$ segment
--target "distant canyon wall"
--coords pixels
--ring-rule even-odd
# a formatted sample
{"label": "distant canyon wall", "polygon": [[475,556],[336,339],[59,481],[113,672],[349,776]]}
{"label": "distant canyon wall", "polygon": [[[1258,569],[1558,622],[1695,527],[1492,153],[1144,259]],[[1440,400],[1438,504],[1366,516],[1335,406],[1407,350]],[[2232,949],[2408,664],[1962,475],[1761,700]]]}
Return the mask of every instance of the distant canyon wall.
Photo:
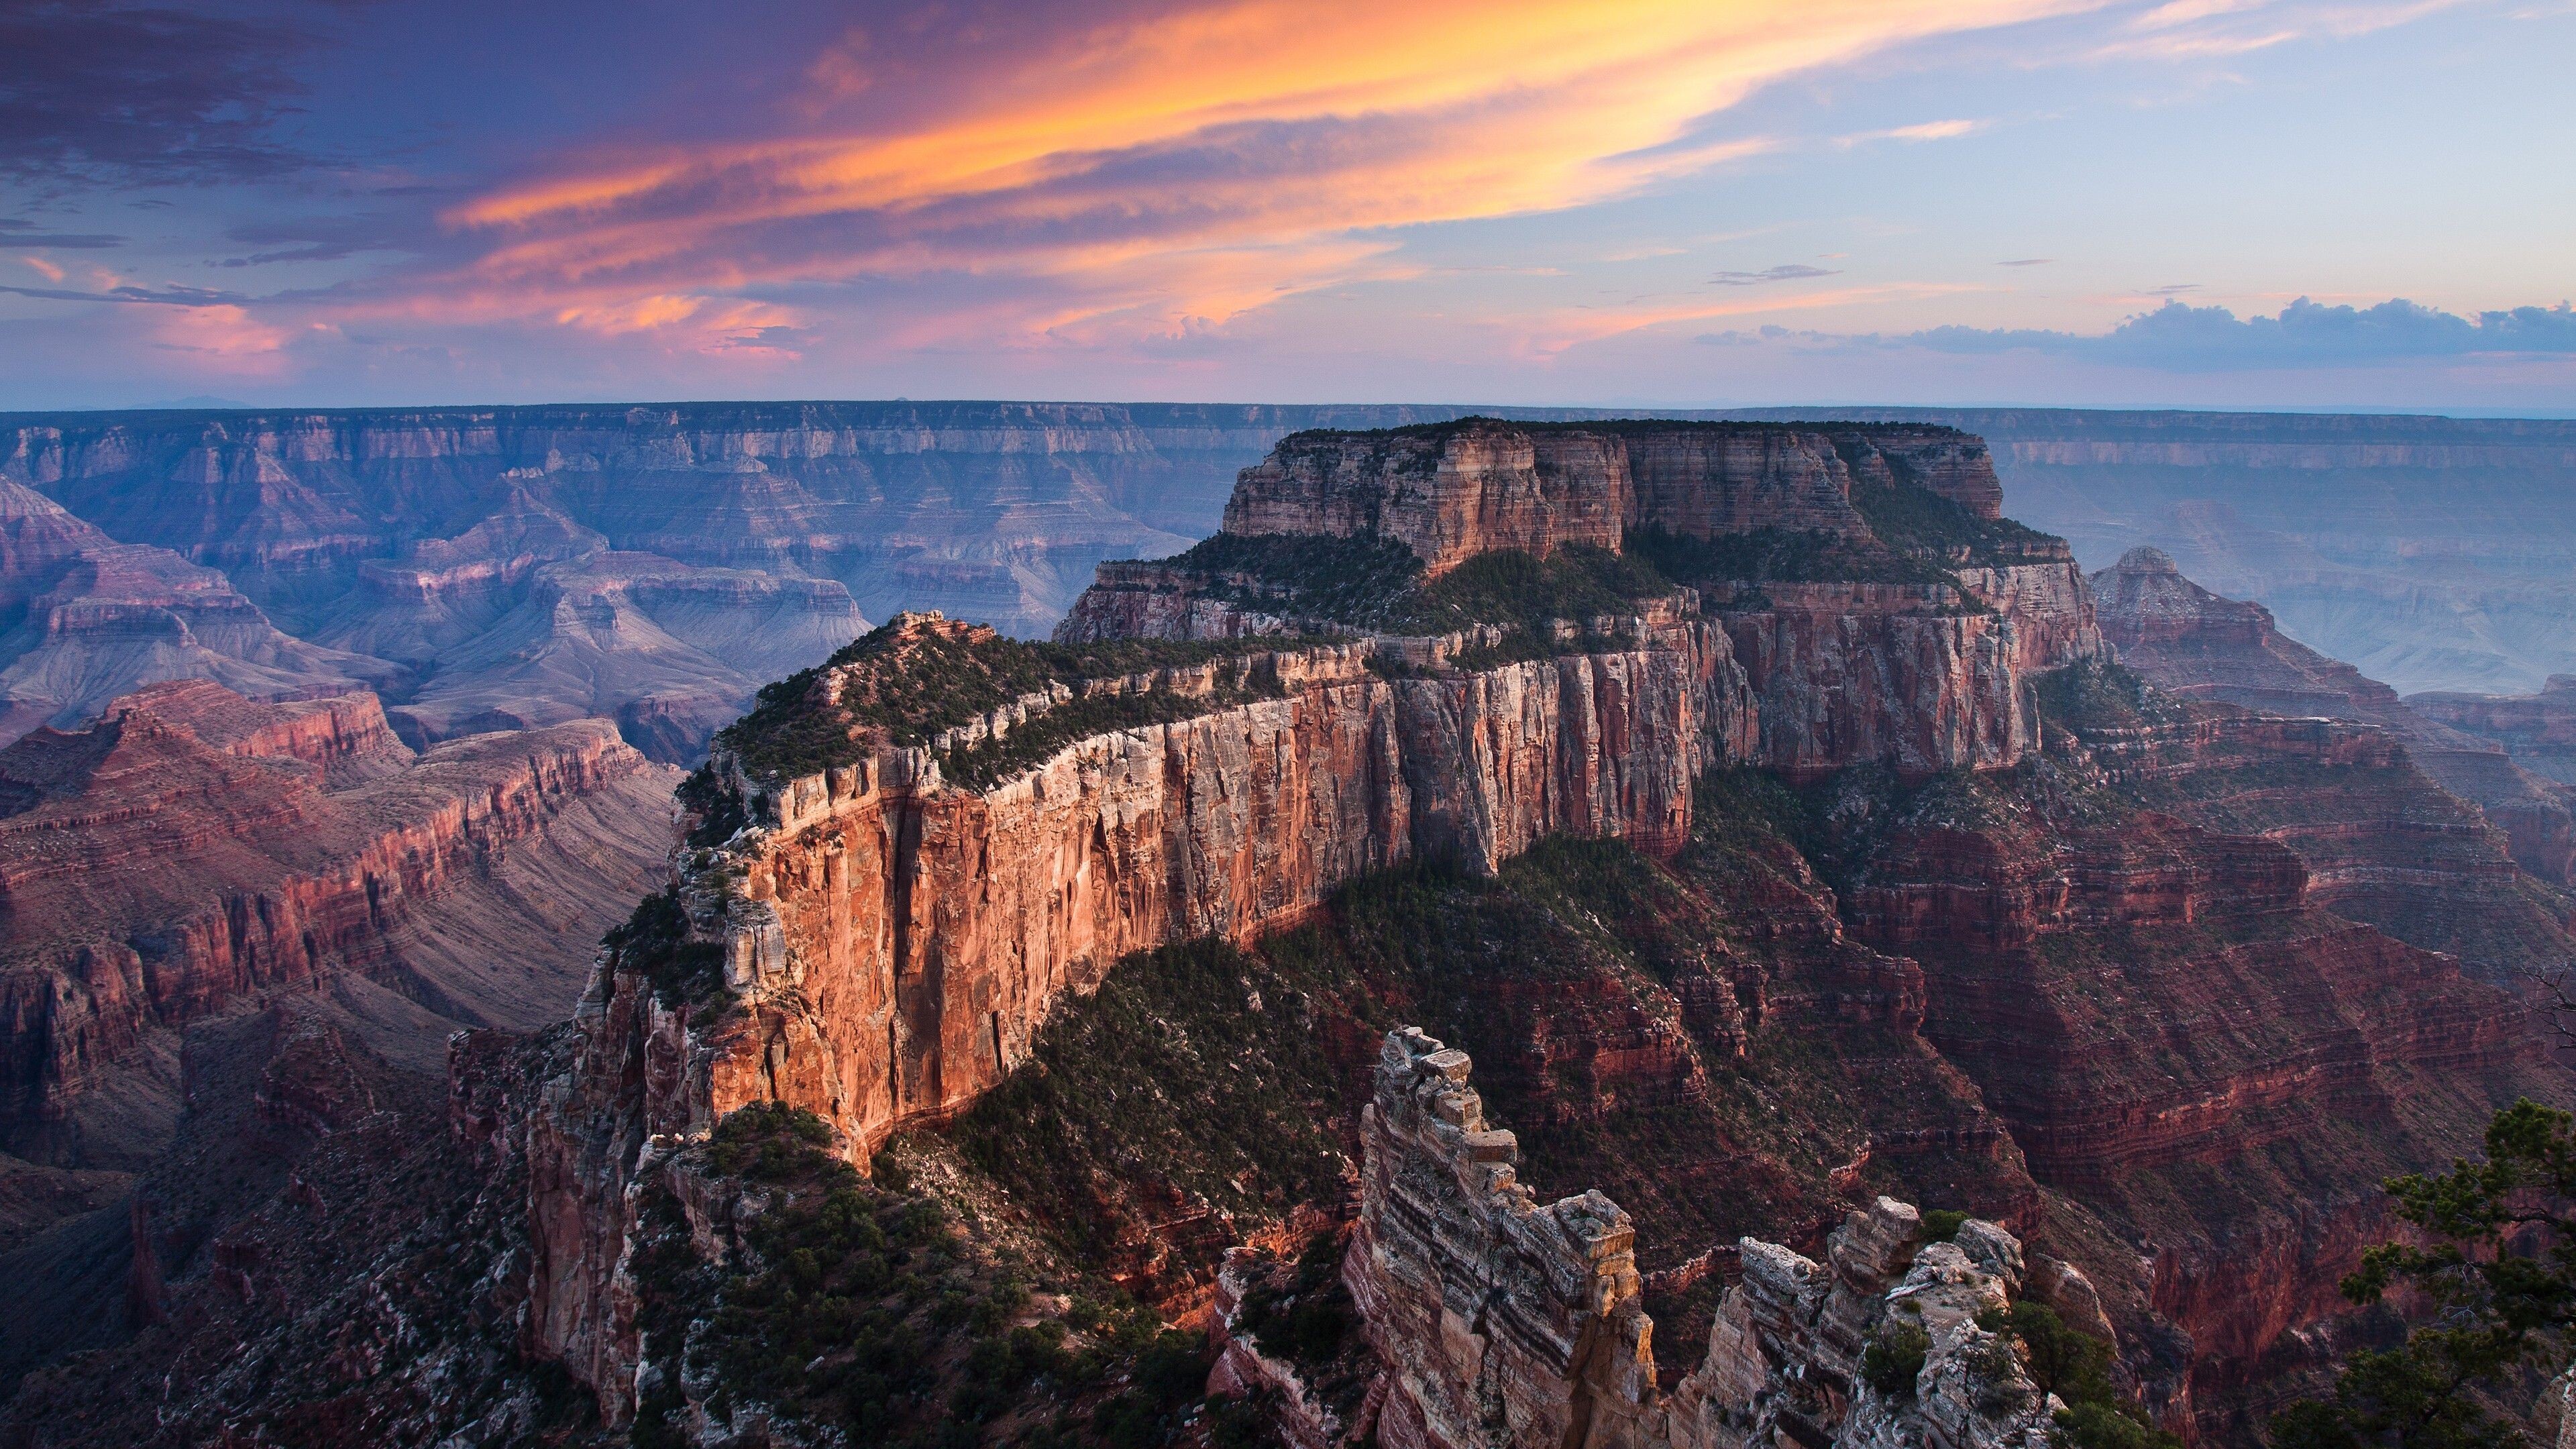
{"label": "distant canyon wall", "polygon": [[623,548],[698,565],[837,579],[872,617],[931,606],[1040,634],[1088,582],[1096,561],[1172,550],[1211,530],[1236,473],[1297,428],[1441,420],[1466,409],[894,402],[413,409],[194,413],[0,414],[0,479],[40,491],[123,543],[156,545],[226,572],[242,590],[293,625],[353,586],[358,563],[464,532],[515,487]]}
{"label": "distant canyon wall", "polygon": [[[120,702],[108,719],[78,734],[41,731],[0,752],[0,912],[10,943],[0,957],[0,1125],[10,1151],[71,1164],[120,1145],[86,1141],[78,1119],[90,1094],[132,1084],[133,1058],[155,1038],[274,990],[321,990],[337,972],[373,973],[452,1023],[532,1028],[556,1018],[572,998],[601,923],[620,915],[666,847],[672,771],[644,760],[600,720],[459,742],[417,757],[395,740],[371,695],[264,707],[201,681],[160,685]],[[512,940],[519,955],[505,966],[482,955],[476,925]],[[596,893],[527,912],[519,897],[551,888]]]}

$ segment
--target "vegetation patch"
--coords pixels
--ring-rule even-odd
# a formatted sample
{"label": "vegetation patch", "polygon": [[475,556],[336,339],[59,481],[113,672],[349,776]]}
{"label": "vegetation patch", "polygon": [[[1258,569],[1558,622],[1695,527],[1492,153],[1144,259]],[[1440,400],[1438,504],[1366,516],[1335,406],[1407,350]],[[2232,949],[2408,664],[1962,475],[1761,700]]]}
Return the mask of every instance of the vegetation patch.
{"label": "vegetation patch", "polygon": [[1220,939],[1204,938],[1128,957],[1109,973],[1096,995],[1047,1023],[1029,1061],[981,1099],[949,1130],[967,1158],[1050,1224],[1066,1247],[1129,1276],[1182,1275],[1207,1266],[1224,1245],[1221,1232],[1163,1264],[1166,1242],[1149,1224],[1223,1212],[1244,1228],[1285,1218],[1297,1205],[1337,1201],[1347,1169],[1345,1126],[1356,1114],[1335,1061],[1350,1062],[1362,1047],[1350,1018],[1373,1014],[1355,1000],[1345,964],[1312,953],[1246,952]]}
{"label": "vegetation patch", "polygon": [[2039,675],[2035,686],[2041,717],[2080,736],[2111,730],[2133,730],[2188,719],[2189,706],[2158,690],[2129,668],[2106,660],[2082,660]]}
{"label": "vegetation patch", "polygon": [[638,972],[649,982],[655,996],[665,1007],[704,1006],[724,995],[724,947],[719,943],[691,938],[689,917],[675,887],[644,898],[625,922],[608,930],[601,943],[612,952],[617,968]]}
{"label": "vegetation patch", "polygon": [[1291,1364],[1314,1397],[1347,1424],[1360,1406],[1376,1367],[1360,1333],[1358,1309],[1340,1275],[1348,1237],[1328,1231],[1312,1234],[1294,1261],[1259,1260],[1232,1323],[1233,1332],[1252,1341],[1264,1356]]}
{"label": "vegetation patch", "polygon": [[[1010,639],[985,626],[905,614],[846,646],[825,664],[763,687],[750,711],[715,737],[751,776],[785,781],[853,763],[882,748],[918,746],[1022,697],[1091,680],[1204,663],[1308,643],[1298,639],[1197,642],[1124,640],[1071,645]],[[841,682],[838,703],[826,697],[827,674],[836,671]],[[1197,714],[1219,705],[1196,699],[1187,708]],[[1139,708],[1149,714],[1172,706],[1152,703]]]}
{"label": "vegetation patch", "polygon": [[1678,582],[1694,585],[1826,582],[1863,582],[1910,586],[1957,585],[1956,576],[1932,564],[1865,539],[1855,539],[1823,530],[1797,530],[1769,527],[1705,538],[1652,526],[1628,530],[1622,548]]}
{"label": "vegetation patch", "polygon": [[1898,552],[1956,566],[2005,567],[2056,551],[2059,540],[2007,518],[1985,519],[1963,505],[1926,488],[1903,482],[1879,482],[1855,467],[1852,471],[1850,502],[1879,539]]}
{"label": "vegetation patch", "polygon": [[943,772],[950,781],[970,790],[985,790],[1041,763],[1075,741],[1095,735],[1184,720],[1285,694],[1272,676],[1243,689],[1220,689],[1201,695],[1183,695],[1164,689],[1078,700],[1056,705],[1002,735],[955,747],[939,756]]}
{"label": "vegetation patch", "polygon": [[645,1449],[691,1442],[684,1425],[693,1408],[723,1422],[749,1410],[841,1436],[842,1443],[937,1449],[1005,1442],[1037,1448],[1147,1449],[1164,1444],[1200,1399],[1211,1358],[1201,1337],[1179,1333],[1098,1280],[1064,1268],[1010,1233],[968,1222],[973,1208],[911,1184],[890,1159],[871,1182],[829,1153],[830,1130],[812,1113],[760,1104],[729,1115],[706,1146],[666,1170],[707,1174],[715,1197],[741,1200],[735,1248],[720,1262],[699,1257],[668,1179],[645,1202],[647,1234],[633,1266],[648,1362],[633,1442]]}
{"label": "vegetation patch", "polygon": [[1213,597],[1282,616],[1328,620],[1364,628],[1384,627],[1393,607],[1417,588],[1424,570],[1420,558],[1402,543],[1381,537],[1343,538],[1318,535],[1250,535],[1218,533],[1164,562],[1171,567],[1203,576]]}
{"label": "vegetation patch", "polygon": [[1977,1315],[1978,1327],[2000,1335],[2042,1394],[2055,1393],[2068,1407],[2056,1414],[2053,1441],[2067,1449],[2181,1449],[2179,1438],[2154,1426],[2141,1408],[2115,1385],[2110,1376],[2114,1345],[2065,1324],[2052,1308],[2034,1300],[2023,1300],[2001,1310],[1989,1309]]}

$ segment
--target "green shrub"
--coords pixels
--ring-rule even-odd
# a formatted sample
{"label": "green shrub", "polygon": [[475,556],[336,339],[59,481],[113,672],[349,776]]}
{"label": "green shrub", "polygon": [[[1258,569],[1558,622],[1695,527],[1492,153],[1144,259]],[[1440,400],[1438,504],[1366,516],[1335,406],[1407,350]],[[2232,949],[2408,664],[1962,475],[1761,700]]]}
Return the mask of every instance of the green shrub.
{"label": "green shrub", "polygon": [[705,1005],[724,993],[724,947],[716,942],[690,939],[690,923],[675,887],[666,890],[641,900],[627,921],[605,932],[601,943],[611,950],[619,967],[640,972],[664,1006]]}
{"label": "green shrub", "polygon": [[1959,1229],[1968,1220],[1968,1214],[1962,1211],[1946,1209],[1925,1210],[1921,1215],[1923,1239],[1926,1244],[1951,1241]]}
{"label": "green shrub", "polygon": [[1885,1321],[1865,1346],[1860,1370],[1864,1381],[1887,1397],[1909,1397],[1914,1393],[1916,1380],[1923,1368],[1931,1345],[1929,1334],[1920,1324],[1897,1318]]}

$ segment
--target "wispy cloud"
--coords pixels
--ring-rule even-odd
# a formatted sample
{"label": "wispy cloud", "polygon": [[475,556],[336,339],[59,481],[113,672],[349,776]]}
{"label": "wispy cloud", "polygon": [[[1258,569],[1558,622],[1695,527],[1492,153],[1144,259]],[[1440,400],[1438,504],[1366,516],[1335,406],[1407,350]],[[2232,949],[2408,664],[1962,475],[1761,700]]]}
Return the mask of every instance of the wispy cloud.
{"label": "wispy cloud", "polygon": [[2034,257],[2005,260],[1997,262],[1998,267],[2025,268],[2052,264],[2055,258]]}
{"label": "wispy cloud", "polygon": [[80,181],[197,182],[277,175],[304,165],[306,159],[276,139],[276,125],[302,92],[286,63],[313,44],[310,32],[284,23],[237,18],[186,7],[97,0],[15,0],[0,7],[0,176],[47,187]]}
{"label": "wispy cloud", "polygon": [[1729,286],[1750,286],[1838,275],[1837,270],[1820,268],[1804,264],[1781,264],[1759,271],[1720,271],[1711,278],[1712,283]]}
{"label": "wispy cloud", "polygon": [[49,231],[38,224],[21,218],[0,218],[0,245],[45,249],[88,250],[111,249],[123,245],[128,239],[122,235],[105,233],[72,233]]}
{"label": "wispy cloud", "polygon": [[2350,38],[2392,28],[2469,2],[2465,0],[2170,0],[2133,16],[2118,34],[2094,52],[2098,58],[2140,58],[2183,61],[2222,59],[2313,38]]}
{"label": "wispy cloud", "polygon": [[1915,143],[1957,138],[1985,129],[1990,123],[1983,120],[1954,118],[1862,132],[1837,138],[1836,145],[1848,147],[1879,141]]}
{"label": "wispy cloud", "polygon": [[[808,94],[777,137],[653,148],[494,190],[447,212],[448,223],[489,244],[488,253],[445,287],[474,305],[615,308],[654,298],[779,285],[966,272],[1101,284],[1096,315],[1220,319],[1295,291],[1361,278],[1382,247],[1352,245],[1398,228],[1552,210],[1600,202],[1772,148],[1762,139],[1691,140],[1700,122],[1776,78],[1928,35],[2000,25],[2089,5],[2092,0],[1825,0],[1789,9],[1755,0],[1617,0],[1578,8],[1544,0],[1440,0],[1394,8],[1368,0],[1218,0],[1069,34],[962,87],[959,105],[832,128],[828,120],[879,101],[876,51],[811,68]],[[1223,281],[1211,292],[1167,282],[1156,299],[1137,298],[1122,278],[1161,262],[1214,255],[1230,262],[1170,269]],[[1894,139],[1935,139],[1975,123],[1939,121],[1887,133]],[[1355,256],[1360,271],[1316,263]]]}
{"label": "wispy cloud", "polygon": [[[52,300],[117,303],[135,303],[187,307],[238,307],[256,300],[237,293],[185,287],[145,287],[130,285],[115,285],[96,290],[0,286],[0,293]],[[61,281],[61,274],[56,272],[53,279]]]}

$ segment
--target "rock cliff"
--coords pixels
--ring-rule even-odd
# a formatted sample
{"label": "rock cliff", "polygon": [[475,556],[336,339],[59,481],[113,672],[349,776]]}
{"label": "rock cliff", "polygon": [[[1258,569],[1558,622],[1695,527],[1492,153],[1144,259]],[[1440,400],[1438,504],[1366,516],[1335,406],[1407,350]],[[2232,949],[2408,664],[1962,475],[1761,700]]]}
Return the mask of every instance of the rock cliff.
{"label": "rock cliff", "polygon": [[[1368,670],[1369,642],[1254,657],[1241,666],[1282,681],[1280,697],[1074,740],[988,790],[949,786],[932,751],[914,746],[774,784],[737,778],[756,823],[692,864],[682,888],[690,937],[720,956],[731,1007],[669,1003],[641,950],[611,952],[582,1007],[585,1061],[538,1146],[540,1261],[546,1342],[604,1390],[625,1336],[599,1324],[620,1242],[618,1192],[646,1135],[701,1132],[739,1105],[774,1100],[815,1110],[862,1157],[901,1125],[948,1117],[1027,1058],[1033,1033],[1066,994],[1088,992],[1120,955],[1190,936],[1238,937],[1296,921],[1352,876],[1427,856],[1485,872],[1547,833],[1620,836],[1669,851],[1687,830],[1691,780],[1730,727],[1701,721],[1727,664],[1721,634],[1680,628],[1630,650],[1521,662],[1478,673],[1387,679]],[[930,616],[906,616],[886,645],[973,633]]]}
{"label": "rock cliff", "polygon": [[[2263,713],[2360,721],[2384,729],[2418,768],[2449,792],[2476,805],[2501,833],[2513,862],[2550,885],[2566,886],[2576,865],[2576,819],[2565,789],[2541,772],[2526,769],[2495,740],[2454,726],[2438,706],[2400,700],[2392,689],[2283,635],[2269,610],[2256,604],[2221,598],[2184,577],[2168,555],[2141,547],[2092,577],[2104,635],[2119,648],[2122,662],[2161,688],[2186,698],[2218,700]],[[2498,867],[2490,852],[2483,871],[2467,870],[2446,885],[2493,898]],[[2462,842],[2443,848],[2415,848],[2408,868],[2424,871],[2439,857],[2477,853],[2474,844]],[[2518,913],[2510,904],[2490,899],[2489,908],[2500,916]]]}
{"label": "rock cliff", "polygon": [[[1833,1233],[1826,1268],[1777,1245],[1746,1237],[1736,1248],[1745,1276],[1721,1301],[1701,1364],[1667,1394],[1656,1382],[1652,1319],[1643,1311],[1629,1216],[1597,1190],[1544,1205],[1518,1180],[1515,1136],[1487,1123],[1466,1055],[1409,1027],[1388,1035],[1363,1123],[1363,1202],[1343,1274],[1386,1372],[1374,1423],[1377,1441],[1401,1449],[1526,1446],[1530,1449],[1742,1449],[1789,1440],[1844,1446],[2040,1446],[2049,1442],[2050,1411],[2063,1406],[2033,1384],[2013,1346],[1979,1320],[2022,1288],[2021,1244],[1995,1224],[1971,1221],[1953,1242],[1925,1244],[1915,1208],[1883,1197]],[[1924,1335],[1913,1373],[1882,1388],[1863,1376],[1864,1350],[1892,1319]]]}
{"label": "rock cliff", "polygon": [[273,990],[324,990],[337,972],[374,976],[455,1022],[535,1027],[559,1015],[575,994],[592,939],[663,855],[670,771],[642,760],[601,721],[462,742],[416,757],[393,737],[371,696],[262,706],[200,681],[161,684],[118,701],[106,720],[75,734],[41,729],[0,753],[0,909],[10,940],[0,978],[0,1057],[12,1086],[4,1114],[11,1151],[45,1154],[67,1165],[150,1152],[154,1076],[133,1061],[184,1024]]}
{"label": "rock cliff", "polygon": [[2262,601],[2291,635],[2407,693],[2440,690],[2516,693],[2541,688],[2545,675],[2576,670],[2564,623],[2576,602],[2567,564],[2576,547],[2561,500],[2576,477],[2576,425],[2565,420],[2076,410],[1784,409],[1748,414],[1776,418],[1873,418],[1959,427],[1987,440],[2016,518],[2071,539],[2089,569],[2108,566],[2128,549],[2147,544],[2174,556],[2190,576],[2230,597]]}
{"label": "rock cliff", "polygon": [[1701,538],[1773,529],[1865,536],[1869,528],[1850,498],[1854,477],[1885,487],[1921,488],[1986,521],[2000,517],[2002,494],[1981,440],[1940,427],[1818,428],[1640,421],[1539,425],[1478,418],[1381,432],[1314,432],[1291,435],[1260,463],[1243,471],[1225,514],[1222,531],[1239,535],[1287,534],[1389,538],[1410,548],[1434,577],[1475,554],[1514,548],[1541,556],[1570,543],[1617,549],[1626,530],[1644,525]]}

